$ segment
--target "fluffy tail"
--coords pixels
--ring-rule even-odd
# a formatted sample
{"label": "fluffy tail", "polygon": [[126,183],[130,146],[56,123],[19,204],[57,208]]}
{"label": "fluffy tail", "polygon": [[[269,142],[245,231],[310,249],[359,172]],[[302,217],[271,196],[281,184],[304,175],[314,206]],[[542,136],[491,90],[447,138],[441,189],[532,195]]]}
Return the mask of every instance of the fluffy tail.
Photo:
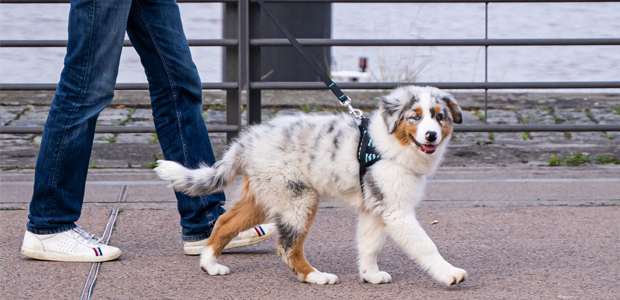
{"label": "fluffy tail", "polygon": [[212,167],[203,165],[197,169],[189,169],[174,161],[158,160],[155,170],[158,176],[162,179],[171,181],[175,190],[179,191],[191,196],[196,196],[206,194],[211,194],[222,190],[234,181],[235,176],[239,174],[246,164],[245,160],[238,145],[234,144],[226,153],[221,161],[216,162]]}

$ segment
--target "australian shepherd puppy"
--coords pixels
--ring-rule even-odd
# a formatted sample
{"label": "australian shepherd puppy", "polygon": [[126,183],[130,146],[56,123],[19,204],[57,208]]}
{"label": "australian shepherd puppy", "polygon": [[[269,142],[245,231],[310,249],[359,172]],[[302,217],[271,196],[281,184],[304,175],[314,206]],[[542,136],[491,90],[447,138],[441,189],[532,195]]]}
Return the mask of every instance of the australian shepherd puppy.
{"label": "australian shepherd puppy", "polygon": [[438,166],[451,136],[453,123],[462,123],[461,109],[451,94],[432,87],[405,86],[396,89],[380,101],[379,109],[371,115],[367,131],[381,159],[369,167],[361,179],[358,154],[361,133],[358,120],[348,115],[303,114],[275,118],[268,122],[251,127],[244,131],[225,154],[222,160],[213,165],[190,170],[175,162],[159,160],[156,172],[163,179],[171,181],[174,188],[189,195],[209,194],[220,191],[232,183],[237,175],[244,175],[240,198],[231,210],[220,216],[201,254],[200,264],[203,271],[211,275],[230,274],[229,268],[216,262],[229,241],[240,233],[269,219],[276,222],[279,233],[276,250],[286,265],[303,283],[332,284],[339,281],[336,275],[319,271],[305,259],[303,245],[316,213],[320,197],[339,199],[356,208],[360,213],[357,236],[359,255],[359,273],[362,280],[374,284],[391,282],[392,276],[378,268],[377,257],[388,235],[415,261],[436,280],[447,285],[457,284],[467,279],[467,272],[448,263],[439,253],[435,245],[417,221],[414,209],[423,197],[427,174],[432,174]]}

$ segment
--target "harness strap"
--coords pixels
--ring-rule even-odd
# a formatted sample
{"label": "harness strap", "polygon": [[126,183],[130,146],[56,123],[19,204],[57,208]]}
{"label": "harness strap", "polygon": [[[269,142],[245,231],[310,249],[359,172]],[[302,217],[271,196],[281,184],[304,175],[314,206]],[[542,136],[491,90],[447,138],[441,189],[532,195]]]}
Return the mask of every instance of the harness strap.
{"label": "harness strap", "polygon": [[360,183],[362,187],[362,192],[364,187],[363,180],[368,168],[378,161],[380,160],[380,155],[375,147],[372,139],[368,133],[369,118],[363,118],[360,124],[358,127],[360,131],[360,137],[358,151],[358,160],[360,167]]}
{"label": "harness strap", "polygon": [[347,101],[350,101],[350,98],[343,93],[342,91],[331,79],[308,54],[304,51],[302,47],[299,43],[293,36],[281,23],[266,6],[263,0],[256,0],[265,12],[271,19],[274,23],[286,37],[307,62],[324,83],[332,92],[338,99],[341,103],[341,104],[346,106]]}

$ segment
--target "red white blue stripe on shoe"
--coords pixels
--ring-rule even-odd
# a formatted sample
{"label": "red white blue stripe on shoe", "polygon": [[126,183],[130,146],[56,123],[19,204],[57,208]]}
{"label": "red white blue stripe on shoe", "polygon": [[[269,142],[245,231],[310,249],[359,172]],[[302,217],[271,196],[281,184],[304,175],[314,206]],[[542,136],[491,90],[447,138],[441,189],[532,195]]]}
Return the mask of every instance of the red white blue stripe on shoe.
{"label": "red white blue stripe on shoe", "polygon": [[257,233],[259,237],[263,235],[265,235],[265,233],[261,226],[258,226],[254,227],[254,228]]}
{"label": "red white blue stripe on shoe", "polygon": [[102,252],[100,248],[101,247],[96,247],[98,248],[92,248],[94,251],[97,257],[98,256],[102,256]]}

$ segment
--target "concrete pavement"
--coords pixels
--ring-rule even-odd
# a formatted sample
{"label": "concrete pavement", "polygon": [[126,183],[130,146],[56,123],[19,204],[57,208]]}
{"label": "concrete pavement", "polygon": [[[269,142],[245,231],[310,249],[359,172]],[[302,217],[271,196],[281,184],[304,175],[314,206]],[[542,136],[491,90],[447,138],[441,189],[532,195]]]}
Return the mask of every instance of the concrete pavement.
{"label": "concrete pavement", "polygon": [[[78,223],[88,231],[102,235],[112,209],[121,209],[109,243],[124,250],[119,260],[102,264],[90,299],[375,299],[617,299],[620,291],[620,168],[615,165],[574,167],[518,167],[441,168],[428,185],[426,198],[417,211],[418,218],[445,258],[454,265],[469,270],[469,280],[456,287],[447,288],[434,282],[409,259],[404,252],[389,240],[379,259],[380,268],[393,276],[394,283],[375,286],[358,282],[355,237],[356,213],[331,199],[324,199],[306,244],[306,256],[317,269],[338,274],[342,283],[332,286],[317,286],[298,283],[275,253],[275,239],[247,247],[227,250],[220,260],[234,272],[229,276],[211,277],[200,271],[198,257],[185,256],[182,251],[178,213],[172,191],[149,170],[121,169],[94,169],[90,172],[83,214]],[[27,207],[32,191],[33,170],[0,171],[0,299],[78,299],[92,264],[35,261],[22,256],[19,251],[27,219]],[[231,206],[238,192],[236,185],[226,191]],[[124,202],[118,203],[120,190],[125,184],[128,188]]]}

